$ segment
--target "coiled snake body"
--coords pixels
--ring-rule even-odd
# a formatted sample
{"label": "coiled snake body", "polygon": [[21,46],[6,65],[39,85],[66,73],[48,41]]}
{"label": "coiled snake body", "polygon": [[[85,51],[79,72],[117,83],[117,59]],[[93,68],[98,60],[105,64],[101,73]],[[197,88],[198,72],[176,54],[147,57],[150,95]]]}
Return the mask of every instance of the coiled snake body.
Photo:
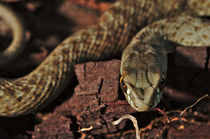
{"label": "coiled snake body", "polygon": [[[29,74],[17,79],[11,80],[0,78],[0,116],[17,116],[27,114],[36,111],[41,107],[45,106],[59,95],[64,87],[68,83],[73,72],[73,64],[88,61],[109,59],[115,57],[123,52],[122,58],[121,71],[122,77],[121,81],[125,96],[131,106],[138,111],[144,111],[154,107],[158,104],[161,98],[161,92],[159,88],[161,81],[165,77],[167,62],[166,53],[167,49],[175,44],[186,46],[210,46],[210,24],[199,19],[183,15],[192,15],[199,16],[210,15],[210,0],[204,0],[202,1],[190,0],[119,0],[102,15],[98,24],[77,32],[59,44],[55,50],[33,71]],[[19,37],[19,39],[14,39],[15,43],[11,44],[7,52],[2,52],[4,59],[10,56],[14,59],[22,50],[21,44],[24,40],[19,36],[24,36],[19,20],[15,16],[9,9],[2,5],[0,5],[0,14],[12,29],[14,38]],[[183,16],[172,18],[168,18],[176,15],[181,15]],[[151,24],[145,28],[139,32],[138,31],[148,24]],[[152,24],[151,23],[162,18],[167,18],[156,22]],[[11,14],[7,14],[9,10]],[[18,50],[18,53],[13,53]]]}

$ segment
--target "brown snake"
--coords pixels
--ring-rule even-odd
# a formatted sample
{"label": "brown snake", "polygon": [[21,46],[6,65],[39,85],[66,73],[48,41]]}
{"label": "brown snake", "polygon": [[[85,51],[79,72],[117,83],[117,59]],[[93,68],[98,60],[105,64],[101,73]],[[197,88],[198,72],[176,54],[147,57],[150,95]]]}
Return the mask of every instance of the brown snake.
{"label": "brown snake", "polygon": [[[210,33],[210,24],[199,19],[187,16],[170,18],[177,15],[188,15],[203,16],[210,15],[210,0],[204,0],[200,1],[194,0],[119,0],[102,15],[98,24],[92,26],[86,29],[81,30],[72,35],[58,45],[56,49],[32,72],[22,77],[12,80],[0,78],[0,116],[7,116],[11,117],[15,116],[24,115],[36,111],[50,102],[58,96],[69,81],[73,71],[73,65],[82,62],[109,59],[121,55],[125,47],[126,48],[122,56],[121,70],[122,78],[121,82],[126,98],[131,106],[138,111],[144,111],[154,107],[158,104],[161,98],[161,93],[158,88],[163,77],[165,79],[166,67],[166,50],[172,45],[177,44],[185,46],[210,46],[210,39],[208,34]],[[13,13],[2,5],[0,5],[0,15],[8,24],[13,31],[13,35],[15,43],[11,44],[6,51],[1,53],[0,58],[5,59],[11,55],[13,60],[22,50],[22,47],[18,48],[24,40],[20,36],[24,34],[19,21]],[[151,23],[162,18],[169,18],[163,20],[158,21],[152,24]],[[139,30],[149,24],[150,25],[139,32]]]}

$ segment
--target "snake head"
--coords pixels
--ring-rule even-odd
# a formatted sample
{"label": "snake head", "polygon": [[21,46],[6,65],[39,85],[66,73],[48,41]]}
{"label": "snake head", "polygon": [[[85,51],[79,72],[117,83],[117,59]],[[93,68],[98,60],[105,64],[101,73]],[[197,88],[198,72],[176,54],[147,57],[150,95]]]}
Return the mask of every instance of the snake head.
{"label": "snake head", "polygon": [[128,102],[135,110],[140,111],[147,111],[152,109],[156,107],[159,103],[162,97],[162,91],[161,91],[164,85],[166,74],[167,60],[166,53],[164,52],[158,52],[150,49],[148,48],[144,50],[146,51],[140,50],[135,50],[129,48],[123,52],[121,63],[121,74],[120,85],[126,98]]}
{"label": "snake head", "polygon": [[143,89],[140,87],[136,87],[128,81],[126,77],[121,76],[120,80],[120,84],[121,88],[122,89],[126,99],[131,106],[132,107],[136,110],[139,111],[146,111],[156,107],[159,103],[162,98],[162,92],[161,92],[164,85],[165,79],[164,77],[161,78],[158,86],[154,88],[155,87],[150,86]]}

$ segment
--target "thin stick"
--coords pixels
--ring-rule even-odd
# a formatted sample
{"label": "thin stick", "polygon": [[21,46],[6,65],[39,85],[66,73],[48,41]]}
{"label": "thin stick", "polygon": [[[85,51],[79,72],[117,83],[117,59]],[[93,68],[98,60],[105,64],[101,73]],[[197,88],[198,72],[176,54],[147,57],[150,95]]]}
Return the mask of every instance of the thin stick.
{"label": "thin stick", "polygon": [[207,97],[208,97],[208,94],[205,95],[198,99],[195,103],[190,106],[189,106],[182,111],[180,115],[181,116],[189,109],[196,105],[198,102]]}
{"label": "thin stick", "polygon": [[92,130],[93,128],[93,126],[91,126],[87,128],[83,128],[79,130],[79,132],[83,132]]}
{"label": "thin stick", "polygon": [[135,128],[136,134],[136,139],[140,139],[140,136],[138,124],[136,118],[131,115],[126,114],[126,115],[123,116],[117,120],[112,123],[114,125],[115,125],[119,124],[122,120],[126,119],[130,119],[132,122]]}
{"label": "thin stick", "polygon": [[168,124],[169,122],[170,124],[170,121],[168,117],[164,111],[158,108],[155,108],[155,110],[162,114],[166,119]]}

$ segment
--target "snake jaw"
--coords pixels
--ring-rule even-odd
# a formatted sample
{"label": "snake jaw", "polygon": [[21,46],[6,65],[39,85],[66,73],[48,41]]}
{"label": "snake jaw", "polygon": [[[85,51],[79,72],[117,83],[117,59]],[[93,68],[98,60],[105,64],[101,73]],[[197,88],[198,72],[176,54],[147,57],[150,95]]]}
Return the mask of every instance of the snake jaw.
{"label": "snake jaw", "polygon": [[[132,85],[125,81],[124,82],[122,78],[121,77],[120,84],[126,99],[131,106],[133,108],[138,111],[147,111],[152,109],[156,107],[159,103],[162,98],[162,93],[160,88],[159,87],[155,89],[153,87],[149,87],[145,89],[137,88],[136,88]],[[123,83],[123,87],[122,85]]]}
{"label": "snake jaw", "polygon": [[154,108],[158,105],[161,100],[163,96],[163,94],[160,88],[157,88],[156,91],[155,95],[156,93],[156,99],[154,99],[154,102],[152,108]]}
{"label": "snake jaw", "polygon": [[138,97],[134,97],[137,95],[135,91],[135,94],[133,90],[130,89],[132,88],[128,88],[126,93],[125,91],[124,94],[128,102],[131,106],[133,108],[138,111],[145,111],[149,109],[149,106],[148,105],[144,103],[143,99],[139,99]]}
{"label": "snake jaw", "polygon": [[151,99],[151,97],[154,97],[153,95],[146,94],[144,97],[146,98],[142,99],[137,97],[134,97],[140,92],[135,92],[135,94],[133,90],[131,94],[131,90],[128,88],[126,93],[124,93],[126,98],[128,102],[135,110],[140,111],[147,111],[152,109],[156,107],[159,103],[162,97],[162,92],[156,91],[156,93],[154,93],[156,99]]}

